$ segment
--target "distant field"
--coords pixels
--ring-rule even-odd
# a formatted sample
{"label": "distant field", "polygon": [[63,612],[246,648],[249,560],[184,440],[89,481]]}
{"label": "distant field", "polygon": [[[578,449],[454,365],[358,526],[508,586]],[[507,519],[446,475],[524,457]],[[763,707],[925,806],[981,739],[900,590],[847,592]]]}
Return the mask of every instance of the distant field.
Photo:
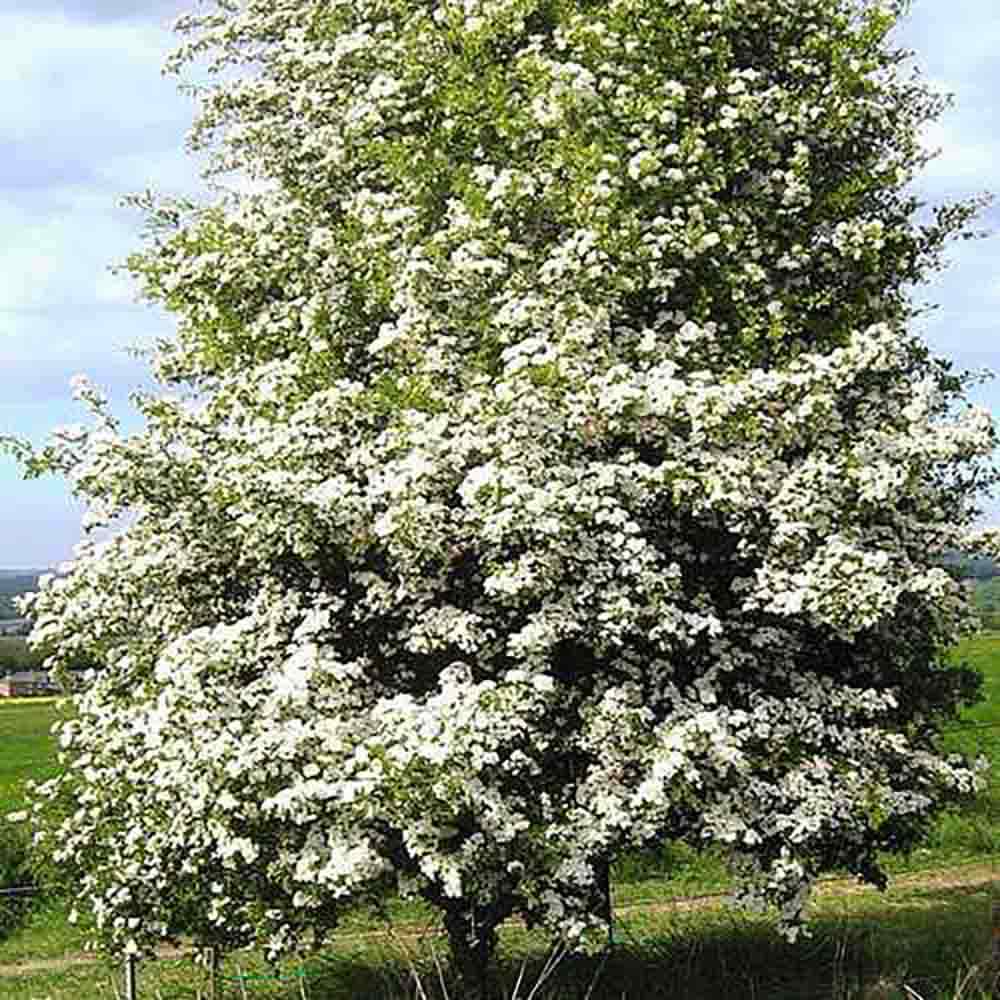
{"label": "distant field", "polygon": [[[55,699],[0,699],[0,887],[32,885],[33,878],[27,859],[28,834],[24,827],[6,822],[6,815],[24,805],[24,782],[29,779],[43,780],[55,774],[57,769],[55,740],[49,731],[56,714]],[[0,941],[11,935],[17,935],[25,918],[48,911],[51,921],[65,925],[65,915],[60,904],[43,905],[26,898],[4,899],[0,900]]]}

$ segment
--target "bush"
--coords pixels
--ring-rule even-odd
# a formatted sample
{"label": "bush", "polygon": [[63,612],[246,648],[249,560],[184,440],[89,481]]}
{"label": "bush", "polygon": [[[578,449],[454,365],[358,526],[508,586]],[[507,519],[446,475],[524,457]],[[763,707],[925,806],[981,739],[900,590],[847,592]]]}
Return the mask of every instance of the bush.
{"label": "bush", "polygon": [[[32,887],[36,885],[29,861],[29,846],[26,835],[6,822],[0,829],[0,889],[5,890],[20,887]],[[24,920],[38,898],[30,894],[13,896],[2,895],[0,899],[0,937],[4,937]]]}
{"label": "bush", "polygon": [[23,637],[2,637],[0,641],[0,676],[21,671],[41,669],[44,663],[45,654],[38,650],[30,648]]}

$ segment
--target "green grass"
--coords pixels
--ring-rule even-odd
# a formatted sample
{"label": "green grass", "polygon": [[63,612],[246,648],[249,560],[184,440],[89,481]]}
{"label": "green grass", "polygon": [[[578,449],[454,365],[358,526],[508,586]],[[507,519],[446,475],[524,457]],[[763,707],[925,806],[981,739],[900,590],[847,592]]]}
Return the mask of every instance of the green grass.
{"label": "green grass", "polygon": [[[594,956],[564,956],[547,984],[534,995],[539,1000],[651,1000],[655,998],[698,1000],[805,1000],[809,998],[836,1000],[913,1000],[914,995],[929,1000],[978,1000],[989,997],[986,964],[989,948],[989,886],[959,888],[902,888],[883,896],[875,894],[820,899],[809,938],[790,944],[777,934],[772,921],[718,908],[694,911],[653,908],[628,911],[618,921],[613,952]],[[320,954],[272,967],[254,952],[227,956],[221,968],[224,997],[269,1000],[439,1000],[460,998],[442,961],[440,937],[411,935],[401,928],[395,937],[346,935]],[[97,963],[0,978],[0,997],[15,1000],[108,1000],[115,995],[112,980],[119,968]],[[539,977],[548,953],[544,940],[514,927],[503,932],[497,997],[527,997]],[[150,961],[139,965],[140,997],[158,1000],[195,998],[206,977],[190,958]],[[514,986],[523,967],[525,976],[519,993]]]}
{"label": "green grass", "polygon": [[974,804],[942,814],[928,842],[909,859],[894,859],[891,867],[895,870],[943,866],[981,857],[1000,855],[1000,631],[982,634],[961,644],[954,654],[955,662],[964,661],[981,672],[984,678],[983,701],[963,712],[961,723],[974,725],[949,732],[944,739],[944,749],[985,757],[989,764],[986,790]]}
{"label": "green grass", "polygon": [[54,699],[0,699],[0,791],[0,810],[4,813],[20,808],[25,801],[24,782],[28,779],[43,780],[56,774],[56,742],[49,729],[57,717],[57,705]]}
{"label": "green grass", "polygon": [[[55,774],[57,769],[55,739],[49,731],[58,711],[53,699],[0,699],[0,887],[32,885],[33,878],[28,859],[27,835],[22,828],[6,821],[7,814],[22,807],[25,801],[25,782],[30,779],[42,780]],[[17,939],[30,923],[48,911],[51,923],[60,927],[66,926],[62,905],[22,897],[16,899],[0,898],[0,948],[7,940]]]}
{"label": "green grass", "polygon": [[[982,673],[984,677],[983,699],[980,703],[966,710],[963,714],[964,721],[992,724],[1000,724],[1000,631],[982,633],[961,643],[956,649],[952,657],[953,661],[957,663],[965,662]],[[998,741],[994,734],[994,747]]]}

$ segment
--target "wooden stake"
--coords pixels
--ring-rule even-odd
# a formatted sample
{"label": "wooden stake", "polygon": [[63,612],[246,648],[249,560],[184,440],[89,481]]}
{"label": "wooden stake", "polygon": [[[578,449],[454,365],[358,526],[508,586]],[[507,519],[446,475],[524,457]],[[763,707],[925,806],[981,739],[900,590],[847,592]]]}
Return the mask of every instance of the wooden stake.
{"label": "wooden stake", "polygon": [[219,952],[213,945],[207,949],[206,958],[209,980],[209,990],[208,994],[209,1000],[221,1000],[221,990],[219,984]]}
{"label": "wooden stake", "polygon": [[133,955],[127,955],[124,961],[124,992],[125,1000],[137,1000],[137,992],[136,957]]}
{"label": "wooden stake", "polygon": [[1000,970],[1000,890],[994,892],[992,903],[991,910],[992,938],[992,960],[995,969]]}

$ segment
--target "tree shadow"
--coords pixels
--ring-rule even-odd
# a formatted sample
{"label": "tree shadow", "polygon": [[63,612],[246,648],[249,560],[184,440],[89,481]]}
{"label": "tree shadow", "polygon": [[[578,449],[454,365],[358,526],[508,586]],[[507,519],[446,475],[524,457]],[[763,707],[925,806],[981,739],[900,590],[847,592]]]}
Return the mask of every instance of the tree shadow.
{"label": "tree shadow", "polygon": [[[548,954],[540,939],[515,930],[506,936],[494,986],[496,1000],[710,1000],[924,1000],[981,1000],[998,984],[989,969],[990,913],[989,886],[908,889],[905,896],[846,896],[832,904],[828,899],[810,925],[810,936],[791,943],[780,937],[771,919],[750,917],[728,909],[671,912],[663,908],[631,912],[616,923],[614,946],[599,955],[564,955],[546,981],[539,983]],[[460,1000],[439,939],[428,937],[420,945],[327,952],[309,981],[309,1000]]]}

